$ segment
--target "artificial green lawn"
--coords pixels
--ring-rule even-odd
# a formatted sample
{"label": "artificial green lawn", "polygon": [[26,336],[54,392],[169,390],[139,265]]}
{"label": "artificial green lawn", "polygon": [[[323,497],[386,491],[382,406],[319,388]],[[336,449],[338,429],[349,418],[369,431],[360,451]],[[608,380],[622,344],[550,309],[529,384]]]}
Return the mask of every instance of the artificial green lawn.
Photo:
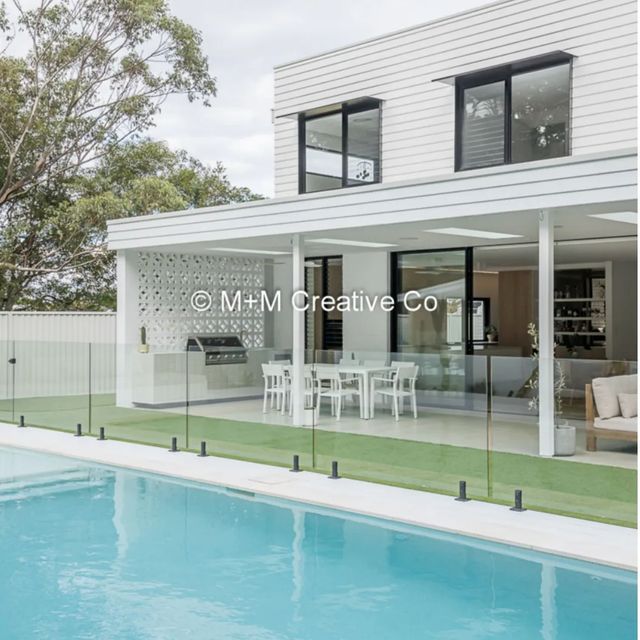
{"label": "artificial green lawn", "polygon": [[0,420],[11,421],[12,416],[24,415],[27,424],[72,431],[79,421],[87,432],[90,423],[94,435],[102,425],[109,437],[164,446],[168,446],[172,436],[178,436],[179,447],[195,449],[206,439],[209,453],[280,465],[289,464],[294,453],[299,454],[302,467],[327,473],[332,460],[339,460],[341,475],[445,493],[456,493],[459,479],[467,480],[469,494],[474,497],[505,503],[512,500],[514,488],[522,489],[526,507],[630,526],[636,526],[636,470],[555,459],[462,447],[380,437],[195,416],[187,416],[186,410],[178,408],[169,412],[115,407],[112,394],[91,397],[91,411],[88,396],[17,399],[13,410],[8,402],[0,402]]}

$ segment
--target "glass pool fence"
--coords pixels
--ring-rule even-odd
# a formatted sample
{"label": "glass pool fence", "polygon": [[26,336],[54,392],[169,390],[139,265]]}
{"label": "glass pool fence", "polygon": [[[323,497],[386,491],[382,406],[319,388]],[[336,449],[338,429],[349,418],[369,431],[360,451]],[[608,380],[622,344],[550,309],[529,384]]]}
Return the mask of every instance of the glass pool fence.
{"label": "glass pool fence", "polygon": [[[592,381],[606,379],[613,389],[635,388],[636,362],[571,359],[555,360],[555,432],[556,457],[538,456],[537,361],[531,358],[466,355],[454,352],[404,353],[349,351],[307,351],[300,383],[293,369],[291,350],[252,348],[213,353],[175,349],[148,351],[135,344],[13,341],[1,343],[4,364],[0,369],[0,421],[106,438],[199,452],[203,446],[208,454],[290,467],[296,455],[300,469],[331,475],[335,465],[340,476],[458,496],[463,481],[469,498],[512,505],[516,489],[521,491],[524,507],[636,527],[637,426],[620,414],[608,418],[598,415]],[[300,427],[293,424],[292,389],[297,383],[305,396]]]}

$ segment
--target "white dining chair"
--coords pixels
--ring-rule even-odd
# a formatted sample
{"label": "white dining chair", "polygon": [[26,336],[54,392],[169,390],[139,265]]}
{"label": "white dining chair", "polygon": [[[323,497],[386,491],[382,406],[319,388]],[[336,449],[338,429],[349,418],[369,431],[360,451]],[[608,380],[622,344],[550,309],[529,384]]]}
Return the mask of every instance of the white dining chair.
{"label": "white dining chair", "polygon": [[[361,361],[356,359],[341,358],[339,362],[339,366],[361,366]],[[343,374],[343,380],[346,382],[352,382],[358,380],[359,376],[352,374]]]}
{"label": "white dining chair", "polygon": [[[314,420],[317,425],[319,413],[319,393],[321,389],[320,379],[316,377],[315,372],[312,367],[305,365],[304,378],[304,397],[305,407],[309,407],[310,404],[314,409]],[[293,416],[293,402],[290,394],[289,407],[289,415]]]}
{"label": "white dining chair", "polygon": [[[377,377],[373,379],[371,397],[370,416],[374,418],[376,394],[381,396],[383,400],[389,397],[392,401],[392,414],[398,422],[399,415],[403,408],[405,398],[410,398],[412,408],[414,417],[417,419],[417,409],[416,382],[419,370],[419,367],[415,365],[406,366],[406,363],[401,363],[401,365],[387,377]],[[380,382],[382,386],[376,387],[375,382]]]}
{"label": "white dining chair", "polygon": [[270,406],[273,410],[275,400],[276,409],[281,411],[282,415],[285,413],[290,392],[290,388],[289,379],[282,364],[262,364],[262,369],[264,381],[263,409],[263,413],[267,413],[267,406],[269,398],[270,400]]}
{"label": "white dining chair", "polygon": [[344,398],[348,396],[357,396],[358,398],[361,418],[363,416],[362,395],[361,383],[357,387],[351,386],[345,386],[345,382],[339,370],[329,370],[323,373],[323,379],[331,382],[328,388],[320,387],[318,394],[318,408],[322,398],[327,398],[331,399],[332,413],[336,415],[336,419],[340,420]]}
{"label": "white dining chair", "polygon": [[[342,373],[342,378],[345,388],[360,389],[361,381],[361,376],[357,374],[352,374]],[[362,362],[358,359],[341,358],[339,362],[339,366],[361,366]],[[354,400],[357,394],[355,391],[352,395]]]}

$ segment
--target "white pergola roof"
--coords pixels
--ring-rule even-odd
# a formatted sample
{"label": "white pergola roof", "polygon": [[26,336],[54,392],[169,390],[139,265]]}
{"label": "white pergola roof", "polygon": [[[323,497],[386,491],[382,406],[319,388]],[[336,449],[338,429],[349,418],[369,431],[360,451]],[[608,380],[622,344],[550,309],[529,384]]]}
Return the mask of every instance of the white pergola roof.
{"label": "white pergola roof", "polygon": [[520,227],[531,213],[543,209],[592,212],[637,210],[637,149],[597,154],[573,156],[519,165],[509,165],[450,174],[409,183],[397,182],[225,206],[149,215],[110,221],[108,225],[109,249],[122,249],[189,251],[225,246],[254,247],[287,247],[292,234],[326,236],[330,233],[353,238],[385,237],[390,227],[406,229],[406,234],[433,225],[433,221],[446,219],[450,227],[454,218],[459,220],[501,214],[499,226],[507,222]]}

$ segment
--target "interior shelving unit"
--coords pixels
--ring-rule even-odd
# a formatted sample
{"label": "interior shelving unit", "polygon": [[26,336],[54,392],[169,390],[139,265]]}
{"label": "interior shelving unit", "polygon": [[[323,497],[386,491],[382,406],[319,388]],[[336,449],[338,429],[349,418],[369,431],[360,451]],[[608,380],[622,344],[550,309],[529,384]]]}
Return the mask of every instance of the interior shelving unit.
{"label": "interior shelving unit", "polygon": [[568,356],[607,358],[607,328],[611,326],[610,319],[610,306],[607,301],[609,290],[609,272],[608,265],[595,265],[576,268],[556,268],[554,292],[554,331],[556,342],[559,346],[565,348]]}

